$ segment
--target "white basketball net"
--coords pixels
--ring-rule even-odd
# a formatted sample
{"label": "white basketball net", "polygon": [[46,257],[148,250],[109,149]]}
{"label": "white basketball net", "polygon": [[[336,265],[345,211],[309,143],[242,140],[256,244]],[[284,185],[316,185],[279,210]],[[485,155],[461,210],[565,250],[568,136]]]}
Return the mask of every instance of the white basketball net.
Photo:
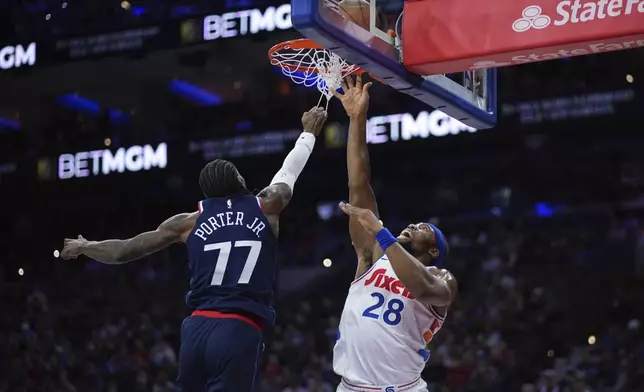
{"label": "white basketball net", "polygon": [[[283,73],[291,79],[294,83],[309,87],[315,86],[322,94],[318,103],[318,107],[322,101],[322,97],[326,97],[326,108],[328,109],[329,102],[335,91],[341,87],[341,83],[344,78],[360,68],[349,64],[338,56],[324,49],[314,49],[310,48],[294,49],[288,45],[280,50],[273,53],[270,60],[272,65],[281,67]],[[292,71],[296,69],[300,71]]]}

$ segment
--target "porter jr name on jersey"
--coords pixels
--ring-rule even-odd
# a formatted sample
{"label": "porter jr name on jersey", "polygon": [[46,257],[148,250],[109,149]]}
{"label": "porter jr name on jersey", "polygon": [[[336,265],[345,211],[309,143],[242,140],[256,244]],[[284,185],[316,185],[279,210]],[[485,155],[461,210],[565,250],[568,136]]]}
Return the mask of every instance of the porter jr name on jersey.
{"label": "porter jr name on jersey", "polygon": [[209,235],[223,227],[230,226],[244,226],[250,230],[259,238],[261,232],[267,227],[260,218],[254,216],[254,220],[249,224],[245,221],[244,212],[231,212],[219,213],[214,216],[210,217],[196,228],[193,234],[206,241]]}

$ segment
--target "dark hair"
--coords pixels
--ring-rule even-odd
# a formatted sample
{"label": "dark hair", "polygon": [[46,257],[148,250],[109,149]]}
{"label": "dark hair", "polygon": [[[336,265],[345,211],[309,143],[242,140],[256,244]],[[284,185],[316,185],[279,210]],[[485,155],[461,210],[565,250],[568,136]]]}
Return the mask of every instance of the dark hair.
{"label": "dark hair", "polygon": [[223,197],[232,196],[238,194],[246,194],[250,193],[245,186],[239,179],[239,174],[234,164],[228,161],[220,159],[216,159],[206,165],[200,174],[199,179],[200,186],[206,198]]}

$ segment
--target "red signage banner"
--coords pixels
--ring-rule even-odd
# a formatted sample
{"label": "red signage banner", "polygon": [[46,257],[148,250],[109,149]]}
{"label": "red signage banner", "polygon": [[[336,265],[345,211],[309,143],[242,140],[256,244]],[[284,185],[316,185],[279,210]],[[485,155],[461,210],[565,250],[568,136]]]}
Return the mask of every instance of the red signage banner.
{"label": "red signage banner", "polygon": [[403,24],[403,63],[409,71],[422,75],[429,75],[522,64],[583,55],[589,55],[629,49],[644,48],[644,0],[483,0],[473,5],[471,0],[408,0],[405,5]]}

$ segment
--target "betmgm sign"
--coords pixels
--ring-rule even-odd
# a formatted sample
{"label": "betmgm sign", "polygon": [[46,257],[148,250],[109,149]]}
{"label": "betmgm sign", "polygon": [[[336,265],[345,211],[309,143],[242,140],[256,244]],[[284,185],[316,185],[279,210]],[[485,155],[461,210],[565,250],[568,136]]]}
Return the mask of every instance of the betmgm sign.
{"label": "betmgm sign", "polygon": [[6,70],[23,67],[30,67],[36,65],[36,43],[32,42],[26,46],[20,45],[0,47],[0,70]]}
{"label": "betmgm sign", "polygon": [[166,143],[162,143],[155,147],[151,145],[137,146],[132,146],[128,148],[119,148],[115,153],[107,149],[80,152],[73,154],[63,154],[58,157],[58,177],[62,180],[66,179],[105,175],[117,173],[147,171],[153,168],[159,168],[164,169],[167,165],[167,147]]}

